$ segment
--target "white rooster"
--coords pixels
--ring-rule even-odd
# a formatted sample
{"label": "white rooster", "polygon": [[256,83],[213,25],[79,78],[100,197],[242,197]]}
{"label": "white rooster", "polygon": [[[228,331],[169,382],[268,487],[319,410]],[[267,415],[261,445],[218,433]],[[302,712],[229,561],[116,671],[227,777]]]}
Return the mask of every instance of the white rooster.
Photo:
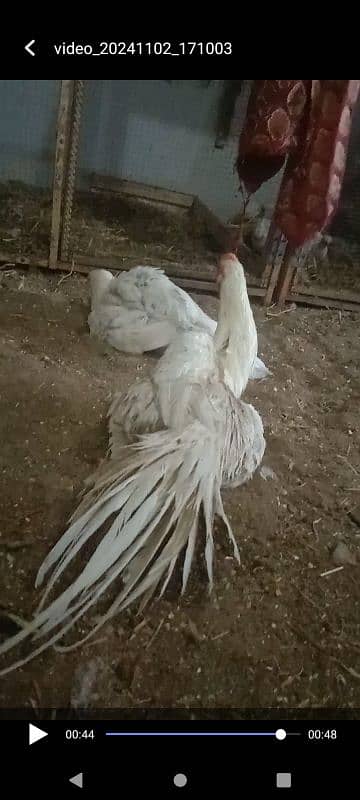
{"label": "white rooster", "polygon": [[[25,663],[61,638],[81,616],[111,589],[115,595],[107,610],[83,641],[114,615],[140,599],[142,608],[158,588],[163,594],[182,553],[182,592],[186,589],[196,542],[200,514],[204,518],[206,535],[205,556],[210,588],[213,583],[213,521],[216,513],[225,523],[236,557],[240,561],[237,545],[222,504],[221,486],[239,486],[249,480],[262,461],[265,445],[261,418],[254,408],[239,399],[247,383],[257,351],[256,329],[247,293],[244,271],[234,255],[228,254],[219,260],[220,298],[219,320],[214,337],[203,331],[186,331],[173,339],[148,381],[130,391],[136,394],[137,412],[133,416],[131,403],[116,400],[110,413],[111,457],[93,479],[94,486],[83,499],[68,528],[46,558],[38,573],[37,586],[53,570],[34,620],[0,647],[0,655],[26,640],[30,643],[30,652],[3,670],[1,675]],[[77,563],[79,569],[76,577],[51,602],[48,595],[69,567],[72,574]],[[119,424],[133,434],[145,429],[154,431],[139,436],[136,442],[119,449],[117,432]],[[86,552],[89,544],[93,544],[92,553]]]}
{"label": "white rooster", "polygon": [[[100,269],[90,272],[91,302],[91,311],[88,318],[88,322],[91,333],[102,341],[123,352],[137,354],[148,352],[166,347],[181,331],[202,331],[214,336],[217,323],[207,315],[200,308],[186,292],[172,282],[161,269],[147,266],[138,266],[115,277],[109,271]],[[263,379],[271,374],[257,354],[250,373],[250,379]]]}

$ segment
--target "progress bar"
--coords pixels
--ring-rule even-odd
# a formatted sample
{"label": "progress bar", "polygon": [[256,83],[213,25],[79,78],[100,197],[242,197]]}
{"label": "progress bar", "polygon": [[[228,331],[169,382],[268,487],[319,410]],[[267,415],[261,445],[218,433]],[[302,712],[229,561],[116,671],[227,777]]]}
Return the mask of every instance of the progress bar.
{"label": "progress bar", "polygon": [[302,735],[299,733],[287,733],[284,729],[280,729],[270,732],[190,732],[186,731],[179,732],[153,731],[129,732],[117,731],[104,733],[107,736],[119,736],[124,737],[131,736],[140,737],[144,736],[151,737],[161,736],[186,737],[221,737],[225,736],[246,737],[272,737],[278,740],[284,740],[287,736]]}

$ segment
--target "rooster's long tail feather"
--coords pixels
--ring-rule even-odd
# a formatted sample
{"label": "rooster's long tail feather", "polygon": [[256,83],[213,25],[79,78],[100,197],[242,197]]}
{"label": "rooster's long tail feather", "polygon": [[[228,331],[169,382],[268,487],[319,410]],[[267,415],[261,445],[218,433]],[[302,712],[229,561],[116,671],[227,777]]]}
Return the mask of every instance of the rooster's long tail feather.
{"label": "rooster's long tail feather", "polygon": [[[204,514],[206,529],[205,559],[211,589],[213,578],[213,521],[215,512],[223,518],[233,544],[235,555],[239,557],[232,531],[223,509],[220,492],[221,478],[221,453],[217,432],[208,430],[200,422],[193,422],[180,435],[170,430],[142,436],[136,444],[123,448],[122,457],[110,462],[102,471],[71,520],[70,526],[47,556],[38,573],[37,585],[41,585],[51,569],[52,574],[34,619],[16,635],[0,646],[0,656],[26,640],[30,645],[30,653],[0,672],[4,674],[22,665],[59,640],[89,608],[93,606],[118,579],[122,580],[117,596],[89,636],[107,620],[141,598],[144,605],[163,581],[161,593],[165,590],[180,554],[185,549],[182,588],[185,592],[193,559],[200,511]],[[77,577],[52,602],[48,602],[49,594],[82,549],[97,533],[101,538]],[[99,533],[106,523],[108,528],[104,534]]]}

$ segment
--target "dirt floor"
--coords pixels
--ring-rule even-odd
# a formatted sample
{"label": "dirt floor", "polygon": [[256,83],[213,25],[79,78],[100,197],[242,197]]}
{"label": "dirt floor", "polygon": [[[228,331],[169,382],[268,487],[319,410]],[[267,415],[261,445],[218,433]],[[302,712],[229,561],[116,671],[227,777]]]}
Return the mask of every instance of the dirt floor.
{"label": "dirt floor", "polygon": [[[258,474],[248,486],[224,492],[225,504],[241,549],[242,566],[235,563],[223,532],[219,528],[214,593],[208,596],[201,557],[196,561],[187,595],[181,600],[174,588],[138,618],[132,610],[116,619],[80,649],[66,655],[50,650],[17,672],[0,679],[0,707],[20,707],[201,708],[206,709],[265,708],[360,707],[360,620],[359,616],[360,486],[359,428],[360,366],[359,318],[356,314],[299,309],[268,317],[259,306],[255,309],[261,352],[274,374],[270,380],[249,386],[245,396],[255,404],[264,419],[267,447],[264,463],[277,475],[264,481]],[[0,271],[1,400],[0,503],[0,607],[22,618],[29,618],[40,596],[34,588],[35,574],[42,558],[60,535],[86,477],[96,468],[107,448],[106,412],[112,392],[129,384],[151,367],[154,358],[104,354],[87,332],[87,282],[82,277]],[[215,316],[218,301],[201,297],[202,308]],[[0,620],[3,637],[7,634],[4,618]]]}

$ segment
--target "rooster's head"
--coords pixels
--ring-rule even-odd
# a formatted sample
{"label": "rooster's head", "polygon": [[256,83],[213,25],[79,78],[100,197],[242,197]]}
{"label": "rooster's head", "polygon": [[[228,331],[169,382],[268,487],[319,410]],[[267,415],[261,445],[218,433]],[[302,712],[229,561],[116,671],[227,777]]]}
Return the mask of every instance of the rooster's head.
{"label": "rooster's head", "polygon": [[234,253],[226,253],[219,258],[217,270],[217,283],[219,283],[221,288],[222,284],[226,282],[226,284],[232,282],[240,284],[242,289],[246,285],[244,271],[242,264],[241,264]]}

